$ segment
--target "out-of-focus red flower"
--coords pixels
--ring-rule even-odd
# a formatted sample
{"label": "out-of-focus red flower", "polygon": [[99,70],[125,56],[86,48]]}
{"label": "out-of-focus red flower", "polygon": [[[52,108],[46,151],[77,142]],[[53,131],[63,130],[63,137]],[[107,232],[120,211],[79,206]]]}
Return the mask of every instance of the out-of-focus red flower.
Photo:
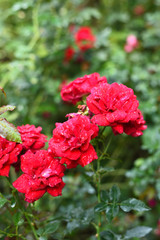
{"label": "out-of-focus red flower", "polygon": [[133,46],[129,45],[126,44],[124,47],[125,52],[129,53],[133,51],[134,50]]}
{"label": "out-of-focus red flower", "polygon": [[85,51],[88,49],[93,48],[94,46],[94,44],[96,40],[95,34],[94,36],[90,27],[80,27],[78,31],[76,32],[74,36],[75,40],[76,43],[80,50]]}
{"label": "out-of-focus red flower", "polygon": [[10,167],[10,166],[18,161],[18,157],[22,150],[22,145],[15,142],[13,142],[9,141],[4,138],[0,137],[0,175],[3,176],[7,176],[8,178]]}
{"label": "out-of-focus red flower", "polygon": [[137,5],[134,9],[133,11],[135,15],[139,16],[143,14],[145,11],[144,6],[142,5]]}
{"label": "out-of-focus red flower", "polygon": [[17,128],[21,135],[22,143],[22,147],[23,145],[24,150],[28,150],[29,149],[34,152],[34,151],[39,150],[44,147],[45,143],[46,142],[47,142],[46,138],[48,137],[43,134],[41,134],[42,127],[37,127],[37,128],[33,125],[25,124],[27,125],[18,126]]}
{"label": "out-of-focus red flower", "polygon": [[47,111],[46,111],[42,113],[43,118],[46,119],[52,118],[51,117],[51,112]]}
{"label": "out-of-focus red flower", "polygon": [[73,47],[68,47],[65,51],[64,61],[67,62],[71,61],[72,60],[75,53],[75,51]]}
{"label": "out-of-focus red flower", "polygon": [[56,123],[56,127],[53,131],[53,136],[49,141],[49,150],[48,150],[50,154],[54,153],[57,157],[61,157],[61,163],[65,163],[67,166],[67,168],[73,168],[77,166],[78,164],[82,166],[83,167],[93,161],[93,160],[98,158],[96,153],[93,147],[90,143],[91,139],[95,138],[98,134],[99,129],[96,125],[91,123],[89,118],[86,116],[80,115],[76,115],[76,116],[63,123]]}
{"label": "out-of-focus red flower", "polygon": [[139,41],[138,41],[136,36],[132,34],[128,36],[126,40],[126,43],[124,47],[124,50],[129,53],[130,52],[131,52],[136,48],[139,46]]}
{"label": "out-of-focus red flower", "polygon": [[134,35],[130,35],[128,36],[126,41],[128,45],[135,47],[134,48],[138,46],[139,44],[136,36]]}
{"label": "out-of-focus red flower", "polygon": [[14,183],[13,181],[13,186],[20,192],[25,194],[25,201],[32,203],[40,198],[47,192],[51,195],[55,197],[61,195],[62,191],[62,189],[65,185],[63,181],[62,180],[63,175],[64,177],[64,173],[65,167],[61,164],[60,164],[59,160],[53,157],[45,150],[40,150],[35,153],[33,153],[29,150],[22,156],[21,157],[21,168],[23,172],[23,173]]}
{"label": "out-of-focus red flower", "polygon": [[115,83],[111,84],[111,85],[107,83],[103,83],[96,87],[91,90],[91,94],[87,98],[87,105],[90,111],[95,114],[92,118],[92,122],[101,126],[111,126],[113,131],[115,135],[117,134],[121,134],[124,132],[129,135],[136,137],[142,135],[142,130],[146,129],[145,122],[141,113],[138,109],[139,102],[134,94],[133,90],[129,88],[122,84]]}
{"label": "out-of-focus red flower", "polygon": [[150,199],[148,201],[148,205],[152,208],[156,206],[157,204],[157,202],[155,198]]}
{"label": "out-of-focus red flower", "polygon": [[106,77],[99,77],[101,76],[97,73],[92,73],[94,74],[86,75],[83,77],[78,78],[73,81],[67,85],[62,88],[61,92],[61,96],[64,101],[67,101],[72,103],[75,104],[81,100],[82,100],[82,97],[90,93],[92,88],[100,84],[101,83],[107,82],[107,81]]}

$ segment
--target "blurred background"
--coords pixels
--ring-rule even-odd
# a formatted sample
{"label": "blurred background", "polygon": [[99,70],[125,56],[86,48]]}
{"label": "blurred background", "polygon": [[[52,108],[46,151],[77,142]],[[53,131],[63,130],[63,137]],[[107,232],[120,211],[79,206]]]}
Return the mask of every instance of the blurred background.
{"label": "blurred background", "polygon": [[[132,213],[125,215],[121,215],[113,221],[115,229],[121,232],[130,227],[143,224],[153,227],[152,233],[143,239],[160,239],[160,133],[160,0],[94,0],[0,0],[0,86],[4,88],[7,98],[0,94],[0,105],[11,104],[17,107],[13,113],[5,113],[6,118],[15,125],[32,124],[43,127],[43,133],[51,137],[56,122],[63,122],[67,113],[77,111],[76,107],[62,101],[60,94],[61,87],[78,77],[96,72],[107,77],[109,83],[115,82],[122,83],[133,89],[140,103],[140,107],[148,126],[142,137],[138,138],[127,136],[115,136],[111,143],[108,154],[113,160],[107,160],[102,164],[117,169],[102,178],[102,189],[107,189],[116,182],[123,192],[123,196],[139,198],[144,201],[152,208],[150,212],[143,214]],[[62,239],[79,240],[79,233],[84,240],[95,240],[95,231],[90,222],[92,218],[90,207],[96,201],[95,190],[90,182],[86,169],[80,167],[76,170],[69,171],[65,180],[67,183],[63,193],[63,198],[54,199],[47,196],[36,202],[37,215],[43,218],[43,210],[48,213],[52,212],[54,216],[65,215],[67,220],[62,222],[59,228],[65,229],[62,234],[59,230],[52,235],[48,235],[48,239]],[[75,37],[79,31],[82,42]],[[79,218],[80,215],[87,220],[82,222]],[[108,138],[112,134],[109,128],[107,134]],[[9,224],[2,219],[4,226]],[[88,44],[87,48],[80,45],[83,44]]]}

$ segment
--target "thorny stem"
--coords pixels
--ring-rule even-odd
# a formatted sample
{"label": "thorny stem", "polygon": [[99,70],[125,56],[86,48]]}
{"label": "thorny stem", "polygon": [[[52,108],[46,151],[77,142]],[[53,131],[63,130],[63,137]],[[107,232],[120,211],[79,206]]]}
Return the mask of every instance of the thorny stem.
{"label": "thorny stem", "polygon": [[36,231],[33,224],[30,220],[29,217],[28,217],[26,212],[24,212],[25,217],[32,230],[33,233],[36,240],[40,240],[39,239],[37,235]]}
{"label": "thorny stem", "polygon": [[[98,196],[97,194],[98,199],[98,203],[102,202],[101,201],[100,192],[100,185],[101,181],[99,172],[100,166],[100,158],[98,158],[97,163],[97,192]],[[98,219],[97,232],[97,239],[100,240],[100,233],[101,219],[101,214],[99,211],[98,215]]]}
{"label": "thorny stem", "polygon": [[[111,142],[112,137],[111,137],[103,152],[99,158],[98,157],[97,164],[96,178],[97,184],[96,183],[97,187],[97,193],[98,203],[101,203],[101,195],[100,197],[101,189],[101,177],[99,172],[100,168],[100,162],[103,157],[106,153]],[[97,240],[100,240],[101,239],[100,236],[101,219],[101,212],[99,212],[98,215],[98,225],[96,226],[97,234]],[[103,130],[101,134],[103,133],[104,129]]]}

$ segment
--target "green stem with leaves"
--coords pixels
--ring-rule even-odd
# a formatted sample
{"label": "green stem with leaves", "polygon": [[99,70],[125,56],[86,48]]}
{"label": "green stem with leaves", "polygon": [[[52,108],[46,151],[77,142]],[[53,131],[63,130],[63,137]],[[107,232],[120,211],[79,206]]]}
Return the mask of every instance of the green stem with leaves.
{"label": "green stem with leaves", "polygon": [[[96,179],[97,177],[97,193],[98,203],[102,202],[101,201],[100,192],[100,187],[101,181],[99,172],[100,168],[100,158],[98,158],[97,163],[97,170],[96,175],[97,175]],[[101,219],[101,213],[98,213],[98,218],[97,233],[97,239],[100,240],[100,233]]]}
{"label": "green stem with leaves", "polygon": [[[26,211],[25,207],[23,206],[20,200],[18,193],[14,188],[10,182],[8,178],[6,178],[8,183],[11,188],[12,189],[13,189],[12,193],[13,195],[16,200],[18,207],[25,217],[29,225],[36,240],[39,240],[39,238],[34,227],[34,225],[32,221],[30,219],[27,212]],[[18,229],[16,229],[16,236],[18,236]]]}
{"label": "green stem with leaves", "polygon": [[[98,157],[97,164],[96,178],[97,194],[98,203],[101,203],[101,180],[100,171],[99,173],[100,169],[100,162],[103,157],[107,152],[107,151],[112,139],[112,137],[111,137],[103,152],[99,158]],[[101,219],[101,212],[99,212],[98,215],[98,223],[96,227],[97,233],[97,240],[100,240],[101,239],[100,236]],[[103,134],[103,133],[105,129],[106,128],[103,128],[101,134],[102,136]]]}

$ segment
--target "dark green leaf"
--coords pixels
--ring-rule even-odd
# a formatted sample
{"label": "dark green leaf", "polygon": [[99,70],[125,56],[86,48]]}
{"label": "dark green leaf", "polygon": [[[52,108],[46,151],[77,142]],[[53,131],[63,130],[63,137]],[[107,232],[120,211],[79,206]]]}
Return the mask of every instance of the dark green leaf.
{"label": "dark green leaf", "polygon": [[145,236],[149,233],[151,232],[152,228],[144,226],[139,226],[141,227],[136,227],[127,231],[125,235],[125,239],[130,239],[134,237],[140,238]]}
{"label": "dark green leaf", "polygon": [[118,186],[114,185],[114,187],[113,185],[109,192],[109,196],[111,201],[116,202],[119,200],[121,192],[120,194],[120,190]]}
{"label": "dark green leaf", "polygon": [[13,219],[14,223],[16,226],[19,225],[20,221],[21,223],[21,219],[22,215],[21,212],[17,211],[13,216]]}
{"label": "dark green leaf", "polygon": [[1,209],[8,200],[1,194],[0,195],[0,207]]}
{"label": "dark green leaf", "polygon": [[108,221],[111,222],[113,218],[117,216],[119,212],[119,206],[117,205],[108,205],[106,209],[106,216]]}
{"label": "dark green leaf", "polygon": [[131,199],[126,200],[122,202],[121,203],[120,207],[124,212],[128,212],[132,210],[141,211],[147,211],[151,209],[149,207],[145,205],[145,203],[141,201],[134,198]]}
{"label": "dark green leaf", "polygon": [[107,203],[100,203],[96,205],[94,209],[96,213],[97,212],[101,212],[105,210],[106,210],[107,206],[108,206]]}
{"label": "dark green leaf", "polygon": [[160,179],[157,179],[156,182],[156,187],[158,199],[160,200]]}
{"label": "dark green leaf", "polygon": [[106,203],[107,203],[109,199],[109,195],[108,191],[106,191],[102,190],[101,193],[101,200]]}
{"label": "dark green leaf", "polygon": [[106,217],[109,223],[111,222],[114,216],[113,217],[112,206],[107,206],[106,211]]}
{"label": "dark green leaf", "polygon": [[101,239],[104,240],[115,240],[115,238],[114,234],[110,231],[104,231],[100,233]]}
{"label": "dark green leaf", "polygon": [[102,167],[104,168],[100,168],[98,172],[101,174],[103,174],[114,171],[114,168],[110,167]]}
{"label": "dark green leaf", "polygon": [[79,227],[80,227],[80,223],[76,220],[71,220],[73,221],[68,222],[67,227],[68,232],[70,233],[75,229]]}
{"label": "dark green leaf", "polygon": [[55,232],[58,228],[60,223],[58,222],[60,221],[54,221],[49,223],[45,226],[45,227],[43,235],[51,234],[51,233]]}
{"label": "dark green leaf", "polygon": [[113,217],[116,217],[118,215],[119,211],[119,206],[118,205],[114,205],[113,207],[112,205],[112,209]]}

